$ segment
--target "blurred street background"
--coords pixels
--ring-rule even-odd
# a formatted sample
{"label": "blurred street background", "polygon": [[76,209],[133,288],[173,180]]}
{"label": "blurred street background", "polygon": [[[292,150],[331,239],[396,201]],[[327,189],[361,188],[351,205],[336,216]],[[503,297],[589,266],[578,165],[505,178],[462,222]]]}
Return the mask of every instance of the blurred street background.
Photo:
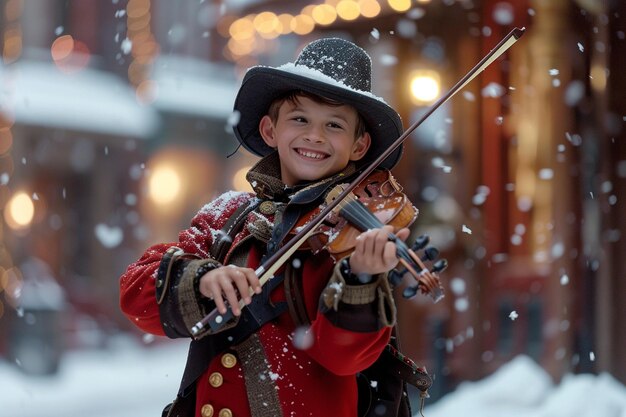
{"label": "blurred street background", "polygon": [[[473,399],[463,388],[503,374],[536,382],[545,389],[522,406],[546,404],[547,398],[573,380],[607,387],[594,415],[626,417],[626,405],[620,400],[626,381],[626,234],[626,61],[626,1],[615,0],[1,0],[0,7],[0,416],[93,416],[156,415],[175,394],[185,357],[185,343],[142,334],[120,314],[117,277],[152,243],[174,241],[197,210],[223,190],[248,190],[244,175],[257,159],[238,146],[231,129],[238,119],[231,106],[245,70],[252,65],[278,65],[294,60],[303,45],[319,37],[336,36],[354,41],[372,56],[374,92],[399,111],[406,127],[421,116],[514,27],[526,27],[526,34],[506,53],[425,122],[407,139],[403,158],[393,172],[420,213],[411,237],[426,233],[450,265],[441,277],[447,296],[436,305],[422,295],[405,301],[401,295],[408,278],[396,289],[402,351],[437,376],[427,404],[458,415],[444,404],[454,394],[465,411]],[[528,415],[588,415],[556,413],[554,407],[525,409]],[[84,399],[74,409],[61,394],[69,391]],[[134,379],[155,386],[153,391],[121,382]],[[582,391],[555,399],[583,398]],[[151,408],[134,398],[146,394]],[[492,393],[503,385],[490,383]]]}

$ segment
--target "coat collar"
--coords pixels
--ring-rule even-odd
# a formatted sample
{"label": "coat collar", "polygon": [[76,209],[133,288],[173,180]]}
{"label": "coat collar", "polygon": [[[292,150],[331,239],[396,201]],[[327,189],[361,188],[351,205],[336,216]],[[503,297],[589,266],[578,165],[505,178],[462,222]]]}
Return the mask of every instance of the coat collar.
{"label": "coat collar", "polygon": [[248,181],[251,185],[258,198],[265,200],[267,199],[277,201],[290,202],[298,204],[306,204],[314,201],[330,186],[340,182],[346,182],[349,177],[356,172],[356,167],[354,163],[349,163],[347,167],[342,171],[330,177],[318,181],[291,187],[286,186],[280,179],[280,160],[277,152],[275,151],[260,160],[251,168],[246,177]]}

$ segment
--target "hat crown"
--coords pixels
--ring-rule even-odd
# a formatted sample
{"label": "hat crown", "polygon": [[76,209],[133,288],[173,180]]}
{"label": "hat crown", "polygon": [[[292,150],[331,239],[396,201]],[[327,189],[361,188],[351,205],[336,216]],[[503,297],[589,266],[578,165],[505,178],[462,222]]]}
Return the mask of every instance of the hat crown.
{"label": "hat crown", "polygon": [[351,42],[338,38],[325,38],[313,42],[307,45],[300,54],[294,64],[297,66],[304,66],[311,69],[316,70],[350,88],[366,92],[371,92],[371,59],[364,50]]}

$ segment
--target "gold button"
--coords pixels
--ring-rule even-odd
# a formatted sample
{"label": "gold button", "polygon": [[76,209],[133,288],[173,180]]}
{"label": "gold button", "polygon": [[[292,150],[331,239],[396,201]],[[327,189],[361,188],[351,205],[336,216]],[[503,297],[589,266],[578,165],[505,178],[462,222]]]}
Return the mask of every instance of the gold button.
{"label": "gold button", "polygon": [[274,214],[276,211],[276,206],[274,202],[272,201],[266,200],[261,203],[259,207],[259,211],[263,214],[268,215]]}
{"label": "gold button", "polygon": [[223,383],[223,375],[218,372],[213,372],[209,377],[209,382],[211,386],[215,388],[220,387]]}
{"label": "gold button", "polygon": [[214,414],[214,410],[213,406],[209,404],[204,404],[201,409],[201,413],[202,417],[212,417]]}
{"label": "gold button", "polygon": [[233,415],[232,411],[231,410],[227,408],[224,408],[220,410],[218,416],[221,417],[232,417]]}
{"label": "gold button", "polygon": [[221,360],[221,364],[226,368],[231,368],[235,366],[237,362],[237,359],[233,354],[227,353],[222,356]]}

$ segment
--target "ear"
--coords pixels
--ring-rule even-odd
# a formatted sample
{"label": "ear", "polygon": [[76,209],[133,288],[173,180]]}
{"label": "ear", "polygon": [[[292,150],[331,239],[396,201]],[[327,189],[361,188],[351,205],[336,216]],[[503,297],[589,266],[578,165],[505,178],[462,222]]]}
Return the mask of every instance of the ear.
{"label": "ear", "polygon": [[369,149],[371,144],[371,138],[369,133],[365,132],[363,135],[356,139],[353,145],[352,150],[350,157],[350,161],[356,161],[362,159],[365,155]]}
{"label": "ear", "polygon": [[271,119],[268,115],[264,115],[259,124],[259,131],[261,136],[266,144],[272,148],[276,148],[277,146],[275,138],[274,129],[274,125]]}

